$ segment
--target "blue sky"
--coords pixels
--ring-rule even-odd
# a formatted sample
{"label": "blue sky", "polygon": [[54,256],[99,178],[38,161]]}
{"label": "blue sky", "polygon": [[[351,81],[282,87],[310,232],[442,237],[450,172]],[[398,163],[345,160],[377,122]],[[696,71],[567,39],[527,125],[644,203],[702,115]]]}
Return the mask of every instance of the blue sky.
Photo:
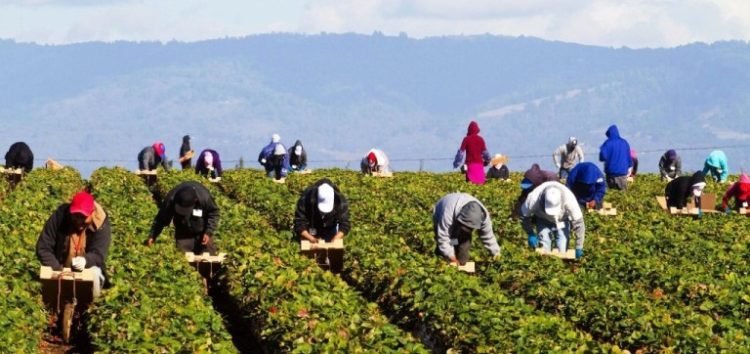
{"label": "blue sky", "polygon": [[750,0],[417,0],[179,0],[0,0],[0,38],[29,42],[56,44],[91,41],[144,40],[168,41],[173,39],[187,41],[275,32],[284,32],[316,34],[322,32],[352,32],[368,34],[377,31],[394,35],[404,32],[413,37],[471,34],[525,35],[564,41],[607,46],[652,47],[674,46],[697,41],[710,42],[721,40],[750,40]]}

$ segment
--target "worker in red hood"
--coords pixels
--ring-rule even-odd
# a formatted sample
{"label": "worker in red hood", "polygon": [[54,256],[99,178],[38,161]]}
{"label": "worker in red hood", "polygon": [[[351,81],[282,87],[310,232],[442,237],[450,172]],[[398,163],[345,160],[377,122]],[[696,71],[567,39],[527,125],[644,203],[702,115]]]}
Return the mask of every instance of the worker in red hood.
{"label": "worker in red hood", "polygon": [[142,149],[138,155],[139,169],[142,170],[156,170],[158,165],[162,165],[165,170],[169,170],[169,167],[167,163],[165,152],[165,145],[160,142],[156,142],[150,146],[149,146]]}
{"label": "worker in red hood", "polygon": [[731,197],[735,198],[735,209],[748,208],[750,201],[750,178],[746,174],[742,173],[740,177],[739,181],[731,185],[724,195],[722,201],[722,206],[728,214],[730,211],[728,204]]}
{"label": "worker in red hood", "polygon": [[454,160],[453,167],[458,169],[463,159],[466,166],[466,177],[467,181],[476,184],[484,184],[485,180],[485,175],[484,166],[488,164],[491,159],[484,140],[479,134],[480,130],[478,124],[473,120],[469,125],[467,135],[463,140]]}

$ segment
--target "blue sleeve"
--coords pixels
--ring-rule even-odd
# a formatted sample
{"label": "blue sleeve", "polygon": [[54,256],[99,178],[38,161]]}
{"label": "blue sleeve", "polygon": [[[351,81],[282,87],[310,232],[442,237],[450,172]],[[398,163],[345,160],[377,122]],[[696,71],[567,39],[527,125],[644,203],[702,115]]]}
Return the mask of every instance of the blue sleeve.
{"label": "blue sleeve", "polygon": [[597,182],[595,185],[596,191],[595,189],[594,199],[596,203],[601,203],[605,195],[606,191],[606,184],[603,180],[602,182]]}
{"label": "blue sleeve", "polygon": [[453,168],[458,168],[461,164],[464,159],[464,153],[463,151],[459,149],[456,154],[453,164]]}
{"label": "blue sleeve", "polygon": [[599,159],[600,162],[602,162],[606,161],[606,155],[607,147],[606,142],[600,146]]}
{"label": "blue sleeve", "polygon": [[729,174],[727,160],[725,159],[721,159],[722,172],[720,180],[722,182],[727,180]]}
{"label": "blue sleeve", "polygon": [[569,173],[567,177],[566,184],[568,188],[572,190],[574,184],[580,169],[576,168],[573,168]]}

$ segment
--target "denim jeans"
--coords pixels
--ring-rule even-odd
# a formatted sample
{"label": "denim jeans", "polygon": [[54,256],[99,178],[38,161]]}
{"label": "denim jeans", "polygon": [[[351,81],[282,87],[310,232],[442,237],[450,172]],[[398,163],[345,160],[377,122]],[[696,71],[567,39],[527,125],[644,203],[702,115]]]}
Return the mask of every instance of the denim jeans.
{"label": "denim jeans", "polygon": [[568,241],[570,233],[570,226],[568,222],[564,222],[564,226],[561,230],[554,224],[546,221],[537,219],[537,231],[540,237],[540,243],[542,248],[546,251],[551,251],[553,238],[556,242],[557,249],[561,252],[565,252],[567,249]]}

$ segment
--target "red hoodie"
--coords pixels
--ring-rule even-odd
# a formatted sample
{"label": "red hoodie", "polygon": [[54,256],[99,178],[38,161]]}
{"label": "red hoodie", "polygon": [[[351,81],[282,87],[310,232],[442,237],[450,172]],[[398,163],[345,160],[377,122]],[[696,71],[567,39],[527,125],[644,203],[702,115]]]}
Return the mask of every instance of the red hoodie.
{"label": "red hoodie", "polygon": [[728,208],[728,202],[731,197],[735,197],[736,202],[740,208],[742,202],[750,202],[750,179],[745,173],[740,176],[739,182],[734,183],[727,191],[724,195],[722,201],[722,208]]}
{"label": "red hoodie", "polygon": [[465,164],[475,163],[484,163],[482,153],[487,150],[484,139],[478,135],[480,131],[478,124],[472,120],[469,125],[467,135],[463,140],[460,149],[462,151],[466,151]]}

